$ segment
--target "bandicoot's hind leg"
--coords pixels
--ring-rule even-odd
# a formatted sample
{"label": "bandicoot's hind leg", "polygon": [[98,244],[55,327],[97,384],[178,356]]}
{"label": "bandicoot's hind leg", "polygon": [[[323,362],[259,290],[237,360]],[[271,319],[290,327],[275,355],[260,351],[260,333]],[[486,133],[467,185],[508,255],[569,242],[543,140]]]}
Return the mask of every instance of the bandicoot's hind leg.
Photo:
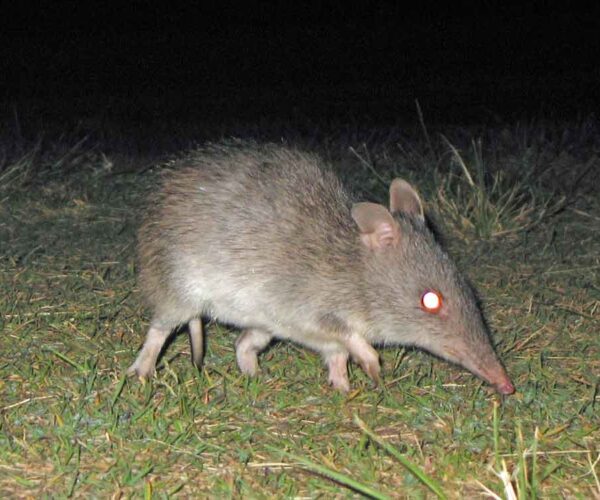
{"label": "bandicoot's hind leg", "polygon": [[153,321],[149,329],[143,346],[134,363],[129,368],[127,372],[130,375],[136,375],[148,379],[152,377],[155,372],[155,368],[158,357],[162,349],[172,330],[172,328],[158,321]]}
{"label": "bandicoot's hind leg", "polygon": [[195,318],[190,320],[188,324],[192,363],[199,369],[202,367],[204,351],[203,338],[203,328],[201,318]]}
{"label": "bandicoot's hind leg", "polygon": [[244,374],[252,376],[256,375],[258,368],[258,362],[257,355],[268,346],[272,338],[271,334],[264,330],[258,329],[248,329],[243,331],[241,335],[237,339],[235,344],[236,348],[236,356],[238,365],[240,369]]}

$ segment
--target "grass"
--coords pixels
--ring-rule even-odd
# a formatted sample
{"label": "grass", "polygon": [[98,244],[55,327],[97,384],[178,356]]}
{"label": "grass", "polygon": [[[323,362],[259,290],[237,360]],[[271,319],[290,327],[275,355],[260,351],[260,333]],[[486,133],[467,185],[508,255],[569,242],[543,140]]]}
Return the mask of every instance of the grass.
{"label": "grass", "polygon": [[375,389],[359,368],[351,367],[352,392],[346,397],[329,390],[319,357],[291,343],[277,343],[261,357],[262,373],[256,380],[242,377],[235,366],[234,333],[216,324],[210,325],[206,361],[201,374],[191,367],[186,336],[177,336],[163,358],[157,378],[147,385],[123,376],[143,340],[148,319],[136,291],[134,242],[143,196],[155,179],[145,157],[116,153],[103,142],[58,136],[7,148],[0,174],[0,495],[6,498],[49,497],[248,497],[399,497],[592,498],[600,495],[599,462],[598,375],[600,371],[600,207],[597,180],[588,172],[597,160],[597,121],[571,124],[531,124],[492,129],[443,128],[410,134],[398,129],[344,130],[287,138],[310,146],[329,158],[357,192],[372,199],[384,199],[387,181],[399,174],[418,184],[449,247],[480,292],[501,354],[519,392],[503,400],[475,378],[424,353],[399,348],[382,350],[385,381]]}

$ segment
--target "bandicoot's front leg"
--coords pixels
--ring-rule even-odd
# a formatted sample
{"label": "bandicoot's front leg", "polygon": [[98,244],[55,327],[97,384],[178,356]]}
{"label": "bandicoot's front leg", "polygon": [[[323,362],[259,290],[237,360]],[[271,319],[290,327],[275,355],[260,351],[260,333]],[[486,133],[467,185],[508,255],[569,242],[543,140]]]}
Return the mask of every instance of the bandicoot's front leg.
{"label": "bandicoot's front leg", "polygon": [[348,352],[337,352],[326,356],[326,362],[329,370],[328,381],[334,389],[346,393],[350,391],[350,386],[347,369],[348,357]]}
{"label": "bandicoot's front leg", "polygon": [[379,361],[379,354],[364,338],[358,335],[351,335],[345,340],[344,344],[355,362],[358,363],[368,376],[372,379],[375,384],[379,384],[380,380],[380,373],[381,369]]}

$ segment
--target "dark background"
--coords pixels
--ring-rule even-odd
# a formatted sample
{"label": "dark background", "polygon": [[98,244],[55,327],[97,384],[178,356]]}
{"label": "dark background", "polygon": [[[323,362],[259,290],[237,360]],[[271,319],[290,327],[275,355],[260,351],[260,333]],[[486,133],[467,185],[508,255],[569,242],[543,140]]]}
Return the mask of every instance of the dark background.
{"label": "dark background", "polygon": [[201,1],[191,8],[176,3],[131,2],[121,6],[67,2],[3,7],[0,100],[6,109],[20,109],[48,116],[77,116],[110,115],[121,121],[138,122],[175,118],[183,120],[269,120],[301,115],[317,121],[336,119],[370,120],[381,124],[415,118],[416,98],[430,121],[455,123],[548,117],[564,119],[596,112],[600,98],[600,9],[585,9],[543,2],[524,5],[478,2],[461,10],[454,1],[444,4],[424,2],[410,8],[398,2],[334,2],[314,3],[268,2],[241,4]]}

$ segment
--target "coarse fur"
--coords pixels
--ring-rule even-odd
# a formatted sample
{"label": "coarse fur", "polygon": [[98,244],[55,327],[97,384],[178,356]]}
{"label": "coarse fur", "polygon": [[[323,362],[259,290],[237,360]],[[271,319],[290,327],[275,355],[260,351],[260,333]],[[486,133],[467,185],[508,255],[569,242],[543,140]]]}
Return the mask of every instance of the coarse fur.
{"label": "coarse fur", "polygon": [[[329,381],[336,389],[349,390],[346,364],[350,356],[377,382],[379,375],[379,360],[373,345],[414,345],[470,369],[506,394],[515,391],[492,348],[481,314],[471,291],[425,224],[421,199],[409,184],[397,178],[390,187],[390,209],[371,203],[354,203],[336,176],[319,156],[280,145],[230,141],[201,148],[172,164],[159,191],[150,198],[150,206],[139,233],[139,284],[153,316],[146,343],[130,371],[146,378],[153,374],[158,355],[168,335],[178,326],[189,322],[194,364],[201,366],[202,318],[210,318],[244,330],[235,345],[238,363],[243,372],[254,376],[258,368],[257,355],[273,338],[288,339],[320,352],[329,366]],[[434,314],[421,307],[421,297],[425,290],[436,290],[443,299],[442,308]]]}

